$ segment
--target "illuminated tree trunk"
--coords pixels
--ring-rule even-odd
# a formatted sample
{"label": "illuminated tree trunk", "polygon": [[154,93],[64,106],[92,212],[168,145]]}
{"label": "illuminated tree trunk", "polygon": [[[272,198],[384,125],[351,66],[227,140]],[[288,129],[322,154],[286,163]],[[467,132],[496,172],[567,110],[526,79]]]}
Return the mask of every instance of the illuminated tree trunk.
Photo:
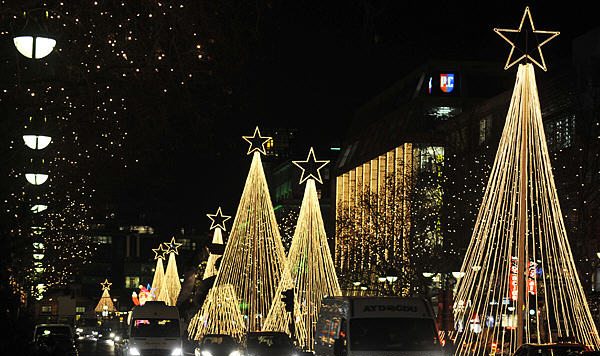
{"label": "illuminated tree trunk", "polygon": [[576,269],[565,229],[548,154],[533,65],[520,65],[501,140],[470,243],[461,270],[464,275],[459,281],[454,307],[455,320],[459,329],[456,341],[458,355],[473,354],[480,355],[489,354],[491,345],[497,347],[497,353],[513,353],[521,343],[519,336],[521,327],[525,342],[556,342],[558,337],[571,337],[593,348],[599,348],[600,342]]}
{"label": "illuminated tree trunk", "polygon": [[[315,328],[323,296],[335,296],[341,294],[324,227],[317,195],[314,179],[308,179],[300,212],[297,225],[290,249],[287,262],[271,308],[265,322],[264,330],[290,332],[289,325],[292,320],[295,325],[295,333],[294,337],[302,348],[309,351],[313,349]],[[285,306],[281,299],[282,292],[289,289],[294,289],[294,306],[293,319],[285,309]]]}
{"label": "illuminated tree trunk", "polygon": [[181,284],[178,273],[176,262],[175,253],[171,252],[169,255],[169,259],[161,288],[161,291],[158,300],[164,301],[166,305],[175,306],[179,293],[181,289]]}
{"label": "illuminated tree trunk", "polygon": [[[222,286],[231,285],[240,304],[240,311],[244,318],[248,331],[260,331],[271,304],[276,295],[276,290],[285,261],[285,254],[274,213],[259,153],[258,151],[253,153],[253,159],[243,192],[215,282],[213,289],[219,290]],[[218,320],[227,320],[227,316],[221,315],[226,312],[218,307],[207,310],[206,318],[214,318]]]}

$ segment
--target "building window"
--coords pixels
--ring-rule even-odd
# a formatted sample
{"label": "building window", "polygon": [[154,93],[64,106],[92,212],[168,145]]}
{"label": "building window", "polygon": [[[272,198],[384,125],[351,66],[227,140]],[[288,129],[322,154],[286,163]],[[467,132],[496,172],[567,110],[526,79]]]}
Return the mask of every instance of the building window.
{"label": "building window", "polygon": [[447,120],[461,113],[463,109],[459,107],[439,106],[437,107],[432,107],[426,110],[426,115],[432,117],[437,120]]}
{"label": "building window", "polygon": [[419,158],[419,168],[421,172],[437,172],[437,167],[443,163],[444,157],[444,147],[436,146],[430,146],[421,148]]}
{"label": "building window", "polygon": [[112,244],[112,236],[97,236],[94,239],[96,240],[94,241],[100,244]]}
{"label": "building window", "polygon": [[185,250],[191,250],[195,247],[195,243],[193,242],[189,239],[179,239],[178,241],[182,244],[180,248],[184,249]]}
{"label": "building window", "polygon": [[479,121],[479,143],[480,145],[486,141],[490,138],[492,121],[492,117],[493,116],[489,115]]}
{"label": "building window", "polygon": [[85,306],[77,306],[76,309],[76,313],[79,314],[85,313]]}
{"label": "building window", "polygon": [[52,311],[52,306],[48,305],[45,305],[41,307],[41,312],[44,313],[51,313]]}
{"label": "building window", "polygon": [[569,114],[569,115],[559,119],[545,123],[546,137],[549,150],[551,152],[571,147],[572,145],[572,141],[575,128],[575,114]]}
{"label": "building window", "polygon": [[125,288],[138,288],[139,284],[139,277],[135,276],[126,276],[125,279]]}

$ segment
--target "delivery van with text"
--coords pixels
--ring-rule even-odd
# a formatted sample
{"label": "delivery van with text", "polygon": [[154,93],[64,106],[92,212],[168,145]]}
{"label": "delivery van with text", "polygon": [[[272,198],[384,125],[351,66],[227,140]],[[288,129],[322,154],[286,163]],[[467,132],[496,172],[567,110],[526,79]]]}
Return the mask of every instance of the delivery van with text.
{"label": "delivery van with text", "polygon": [[323,299],[315,334],[315,343],[314,348],[316,356],[443,356],[433,312],[429,304],[422,298],[376,297],[328,297]]}
{"label": "delivery van with text", "polygon": [[131,313],[129,329],[129,337],[128,348],[126,352],[126,356],[183,356],[180,320],[178,310],[175,306],[167,306],[164,302],[154,301],[150,301],[141,306],[134,307]]}

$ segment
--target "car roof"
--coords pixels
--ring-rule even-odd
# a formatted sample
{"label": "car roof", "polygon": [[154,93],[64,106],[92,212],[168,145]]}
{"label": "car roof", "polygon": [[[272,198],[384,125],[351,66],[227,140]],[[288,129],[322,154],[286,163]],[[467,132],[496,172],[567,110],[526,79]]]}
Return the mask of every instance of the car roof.
{"label": "car roof", "polygon": [[533,348],[573,348],[571,347],[585,348],[585,345],[577,343],[553,343],[537,344],[527,343],[529,344],[525,344],[521,345],[524,347]]}

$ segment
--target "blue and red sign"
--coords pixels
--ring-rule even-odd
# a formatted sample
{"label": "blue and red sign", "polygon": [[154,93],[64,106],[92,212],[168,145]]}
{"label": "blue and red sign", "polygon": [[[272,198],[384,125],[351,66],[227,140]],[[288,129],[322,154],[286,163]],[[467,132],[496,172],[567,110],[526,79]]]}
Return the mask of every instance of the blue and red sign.
{"label": "blue and red sign", "polygon": [[443,92],[448,93],[452,92],[454,88],[454,74],[440,74],[440,87]]}

